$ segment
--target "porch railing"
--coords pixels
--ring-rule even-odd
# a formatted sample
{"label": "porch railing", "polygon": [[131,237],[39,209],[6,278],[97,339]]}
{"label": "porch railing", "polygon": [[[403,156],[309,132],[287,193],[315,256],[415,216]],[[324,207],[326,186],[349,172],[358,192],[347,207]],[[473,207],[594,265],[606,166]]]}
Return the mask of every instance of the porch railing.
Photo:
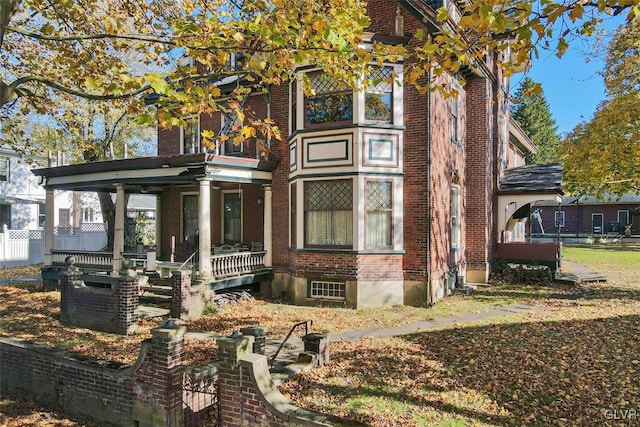
{"label": "porch railing", "polygon": [[[221,279],[255,273],[267,269],[264,263],[266,251],[252,252],[245,251],[215,255],[211,256],[212,264],[212,272],[214,279]],[[56,267],[65,267],[65,259],[69,256],[73,256],[77,259],[75,265],[82,270],[110,272],[113,267],[113,252],[85,251],[62,250],[54,249],[52,252],[52,264]],[[126,259],[136,254],[124,254]]]}
{"label": "porch railing", "polygon": [[253,273],[266,269],[264,262],[266,251],[258,252],[239,252],[215,255],[211,256],[212,264],[212,273],[215,279],[219,279]]}
{"label": "porch railing", "polygon": [[75,265],[81,269],[100,271],[111,271],[113,267],[113,252],[90,251],[58,250],[54,249],[52,252],[52,266],[63,267],[65,266],[65,259],[69,256],[73,256],[77,259]]}

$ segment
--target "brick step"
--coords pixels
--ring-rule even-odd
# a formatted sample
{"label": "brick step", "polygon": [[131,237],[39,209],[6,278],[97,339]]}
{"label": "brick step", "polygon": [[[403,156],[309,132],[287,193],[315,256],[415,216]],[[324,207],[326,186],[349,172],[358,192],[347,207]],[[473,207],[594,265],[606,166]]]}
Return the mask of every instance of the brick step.
{"label": "brick step", "polygon": [[143,304],[148,305],[164,307],[169,307],[171,303],[171,296],[166,295],[152,294],[145,294],[139,296],[139,304]]}
{"label": "brick step", "polygon": [[139,287],[141,295],[145,295],[149,293],[152,294],[171,296],[173,291],[172,286],[161,285],[150,283]]}

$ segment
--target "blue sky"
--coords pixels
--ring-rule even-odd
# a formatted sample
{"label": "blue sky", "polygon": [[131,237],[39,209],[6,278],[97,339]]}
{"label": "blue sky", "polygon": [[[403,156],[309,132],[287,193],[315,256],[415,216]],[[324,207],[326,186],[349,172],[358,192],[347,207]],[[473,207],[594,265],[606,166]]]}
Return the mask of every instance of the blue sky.
{"label": "blue sky", "polygon": [[[558,130],[560,134],[571,131],[579,122],[590,119],[600,101],[605,98],[603,78],[597,73],[604,68],[603,58],[595,56],[592,42],[586,42],[575,40],[570,43],[569,49],[561,59],[557,58],[553,52],[540,50],[539,58],[533,60],[533,64],[527,75],[532,79],[541,84],[552,114],[558,126]],[[623,17],[605,21],[605,28],[612,29],[623,22]],[[524,74],[519,74],[512,77],[511,84],[515,91]]]}

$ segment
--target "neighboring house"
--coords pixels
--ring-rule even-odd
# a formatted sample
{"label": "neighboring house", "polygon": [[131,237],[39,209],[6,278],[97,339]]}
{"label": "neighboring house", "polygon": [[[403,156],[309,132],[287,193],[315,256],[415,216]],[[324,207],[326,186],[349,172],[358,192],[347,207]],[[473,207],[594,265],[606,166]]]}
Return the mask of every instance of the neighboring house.
{"label": "neighboring house", "polygon": [[534,234],[560,235],[580,236],[591,235],[595,236],[609,234],[625,234],[625,229],[630,225],[629,234],[640,234],[640,195],[632,194],[626,194],[620,197],[613,197],[598,198],[591,196],[584,196],[580,197],[570,196],[563,197],[561,203],[537,202],[533,208],[533,214],[530,231]]}
{"label": "neighboring house", "polygon": [[0,150],[0,226],[10,229],[36,229],[41,226],[44,219],[44,206],[45,192],[43,187],[39,185],[37,177],[32,174],[32,166],[22,157],[12,149],[3,146]]}
{"label": "neighboring house", "polygon": [[[375,67],[367,78],[378,81],[393,70],[401,78],[392,84],[383,81],[364,92],[354,92],[322,76],[322,71],[307,66],[294,70],[299,79],[306,73],[315,87],[315,96],[306,96],[298,83],[270,88],[268,97],[257,91],[243,105],[259,116],[273,118],[281,128],[284,142],[271,141],[269,157],[260,157],[253,141],[238,147],[225,142],[210,152],[200,145],[200,133],[206,129],[225,134],[237,117],[223,114],[199,117],[185,128],[158,129],[158,156],[43,169],[34,172],[45,179],[47,189],[96,191],[101,190],[117,192],[116,225],[123,219],[125,193],[158,194],[157,237],[158,259],[184,260],[194,253],[198,260],[196,279],[216,290],[258,281],[268,284],[274,295],[287,294],[294,303],[334,302],[352,307],[431,304],[465,283],[487,281],[499,242],[523,240],[522,215],[535,200],[560,200],[561,166],[522,167],[524,153],[536,149],[509,115],[509,80],[496,65],[502,53],[491,53],[475,68],[463,68],[459,74],[439,77],[439,83],[459,90],[459,96],[445,99],[438,91],[421,94],[413,87],[402,85],[403,63],[390,63]],[[391,1],[373,0],[369,2],[371,40],[405,42],[404,34],[420,29],[436,32],[436,10],[421,1]],[[222,275],[217,263],[228,255],[217,251],[235,246],[260,254],[259,270],[234,280]],[[123,247],[117,242],[113,254],[113,270],[120,270]],[[230,89],[245,82],[220,81],[221,90]],[[396,9],[404,21],[404,32],[396,35],[397,22]],[[445,3],[452,17],[460,16],[454,2]]]}

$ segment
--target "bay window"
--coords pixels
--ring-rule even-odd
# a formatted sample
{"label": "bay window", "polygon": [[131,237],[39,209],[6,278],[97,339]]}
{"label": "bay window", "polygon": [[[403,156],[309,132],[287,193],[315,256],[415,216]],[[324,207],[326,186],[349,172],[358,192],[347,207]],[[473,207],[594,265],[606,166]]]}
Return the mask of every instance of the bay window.
{"label": "bay window", "polygon": [[305,246],[312,247],[334,247],[351,248],[353,244],[353,192],[351,180],[340,180],[336,181],[311,181],[305,183],[304,211],[305,215]]}
{"label": "bay window", "polygon": [[392,182],[388,181],[368,181],[366,184],[366,243],[367,248],[384,247],[388,247],[392,246]]}
{"label": "bay window", "polygon": [[326,123],[347,122],[352,122],[353,116],[353,94],[352,90],[349,86],[330,77],[320,71],[315,71],[307,74],[314,94],[305,97],[305,126],[312,126]]}
{"label": "bay window", "polygon": [[392,123],[393,113],[392,107],[393,91],[393,76],[392,69],[387,67],[372,67],[368,74],[368,87],[365,93],[365,120],[383,123]]}

